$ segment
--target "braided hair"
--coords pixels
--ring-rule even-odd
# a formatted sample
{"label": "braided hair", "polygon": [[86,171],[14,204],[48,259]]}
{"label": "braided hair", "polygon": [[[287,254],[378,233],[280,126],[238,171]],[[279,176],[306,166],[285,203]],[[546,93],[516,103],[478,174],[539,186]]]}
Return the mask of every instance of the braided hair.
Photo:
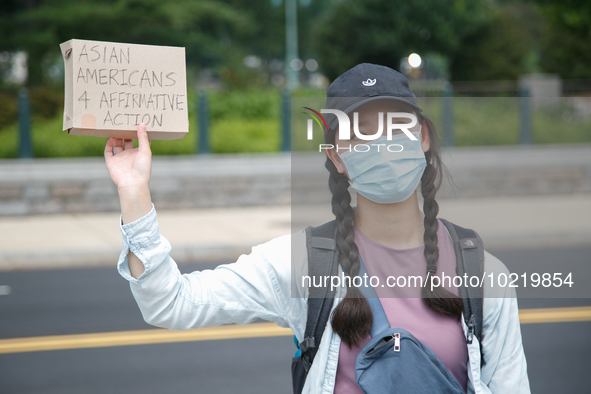
{"label": "braided hair", "polygon": [[[432,121],[423,115],[422,120],[426,124],[430,139],[430,149],[425,154],[427,165],[421,179],[421,191],[424,201],[423,207],[424,217],[424,253],[427,263],[427,277],[420,293],[424,303],[435,312],[455,318],[459,321],[463,308],[463,304],[460,298],[440,286],[431,288],[427,285],[430,275],[436,275],[439,256],[437,233],[438,227],[437,216],[439,209],[435,196],[441,184],[443,168],[437,136]],[[354,212],[351,206],[351,196],[348,190],[349,184],[347,176],[343,173],[339,173],[333,162],[327,157],[325,165],[329,172],[329,188],[332,194],[332,211],[335,216],[337,228],[336,242],[339,253],[339,262],[346,275],[352,277],[358,274],[360,267],[359,252],[354,240],[353,220]],[[363,296],[358,288],[350,286],[345,297],[333,311],[331,319],[331,323],[333,330],[349,348],[359,345],[366,336],[370,334],[373,323],[372,312],[368,302]],[[334,145],[336,130],[329,130],[326,136],[326,143]]]}

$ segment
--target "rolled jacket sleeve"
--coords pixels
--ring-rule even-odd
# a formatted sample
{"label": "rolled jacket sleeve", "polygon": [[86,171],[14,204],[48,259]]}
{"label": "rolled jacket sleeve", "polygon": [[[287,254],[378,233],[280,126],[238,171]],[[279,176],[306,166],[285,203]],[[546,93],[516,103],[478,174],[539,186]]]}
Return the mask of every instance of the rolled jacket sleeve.
{"label": "rolled jacket sleeve", "polygon": [[[307,305],[303,299],[291,298],[291,235],[286,235],[253,247],[250,254],[240,256],[235,263],[221,265],[212,270],[207,269],[182,275],[170,255],[171,245],[159,232],[155,208],[148,214],[134,222],[120,226],[123,237],[123,247],[118,264],[118,272],[130,282],[131,291],[146,322],[152,325],[178,330],[234,323],[245,324],[261,319],[274,322],[283,327],[290,327],[297,335],[301,329],[300,317],[306,313]],[[144,263],[145,271],[137,280],[130,275],[127,255],[130,250]]]}
{"label": "rolled jacket sleeve", "polygon": [[[152,208],[149,213],[133,222],[123,225],[121,218],[119,222],[120,230],[122,234],[122,249],[117,266],[119,272],[126,280],[137,284],[154,269],[157,262],[162,262],[164,256],[160,256],[161,258],[157,259],[153,252],[168,255],[171,249],[170,245],[166,239],[160,237],[155,208],[152,203]],[[143,263],[145,270],[137,279],[132,277],[130,272],[128,259],[127,256],[130,251],[136,255]]]}

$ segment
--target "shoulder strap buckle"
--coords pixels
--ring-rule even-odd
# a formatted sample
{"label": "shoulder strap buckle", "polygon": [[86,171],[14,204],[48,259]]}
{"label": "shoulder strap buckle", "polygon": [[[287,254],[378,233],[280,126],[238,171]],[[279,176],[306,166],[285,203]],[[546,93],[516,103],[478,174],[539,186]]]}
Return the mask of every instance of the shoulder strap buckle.
{"label": "shoulder strap buckle", "polygon": [[315,338],[313,337],[307,337],[300,343],[300,347],[303,354],[304,353],[310,348],[316,347],[315,340]]}

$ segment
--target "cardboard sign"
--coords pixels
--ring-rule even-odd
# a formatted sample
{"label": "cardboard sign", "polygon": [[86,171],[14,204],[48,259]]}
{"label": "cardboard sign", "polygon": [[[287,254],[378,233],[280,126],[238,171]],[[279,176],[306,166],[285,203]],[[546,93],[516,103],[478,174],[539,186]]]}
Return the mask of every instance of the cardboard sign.
{"label": "cardboard sign", "polygon": [[104,42],[72,39],[60,45],[65,65],[65,97],[63,130],[68,130],[68,134],[133,139],[137,139],[137,126],[142,122],[146,124],[150,139],[168,140],[181,138],[189,132],[186,80],[185,49],[180,47],[170,47]]}

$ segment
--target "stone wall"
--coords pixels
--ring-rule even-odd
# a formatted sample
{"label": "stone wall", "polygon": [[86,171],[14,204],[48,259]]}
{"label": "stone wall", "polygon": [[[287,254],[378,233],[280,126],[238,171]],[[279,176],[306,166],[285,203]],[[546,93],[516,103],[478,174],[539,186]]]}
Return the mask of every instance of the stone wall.
{"label": "stone wall", "polygon": [[[151,190],[154,203],[161,209],[286,204],[295,200],[299,203],[328,197],[327,178],[323,157],[312,153],[296,155],[273,154],[154,157]],[[444,159],[455,185],[445,181],[439,198],[570,193],[591,193],[591,144],[573,145],[511,146],[463,148],[449,148],[444,151]],[[119,209],[117,192],[108,175],[103,158],[65,159],[0,160],[0,215],[14,215],[114,211]]]}

